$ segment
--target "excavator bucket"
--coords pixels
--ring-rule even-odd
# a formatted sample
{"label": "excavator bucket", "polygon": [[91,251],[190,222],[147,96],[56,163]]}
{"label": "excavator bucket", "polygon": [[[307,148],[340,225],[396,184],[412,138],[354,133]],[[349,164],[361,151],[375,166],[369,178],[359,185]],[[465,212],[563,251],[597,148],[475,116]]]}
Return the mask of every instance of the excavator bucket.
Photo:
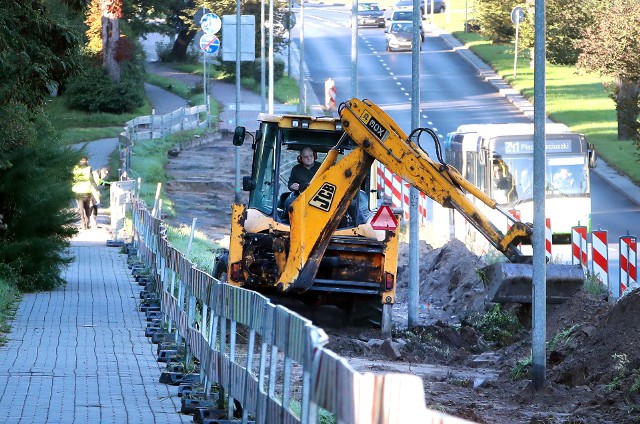
{"label": "excavator bucket", "polygon": [[[488,298],[497,303],[532,303],[533,264],[496,263],[482,269],[488,283]],[[583,287],[585,280],[584,270],[581,265],[570,265],[546,264],[546,281],[547,303],[562,303],[567,300]]]}

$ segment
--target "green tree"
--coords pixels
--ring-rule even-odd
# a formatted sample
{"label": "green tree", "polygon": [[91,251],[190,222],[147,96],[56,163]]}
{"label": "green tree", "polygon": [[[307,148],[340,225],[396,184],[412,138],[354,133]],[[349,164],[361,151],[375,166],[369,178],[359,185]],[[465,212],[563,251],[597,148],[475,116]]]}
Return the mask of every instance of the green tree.
{"label": "green tree", "polygon": [[[548,0],[545,2],[546,8],[546,29],[547,59],[553,64],[575,64],[580,51],[575,47],[575,42],[582,37],[582,29],[593,23],[592,12],[599,4],[596,0],[582,0],[578,2],[571,0]],[[514,41],[515,33],[515,26],[511,21],[511,12],[514,6],[522,7],[525,11],[525,20],[519,26],[520,45],[524,48],[533,48],[534,42],[534,29],[535,19],[534,0],[526,0],[515,4],[507,0],[479,0],[478,7],[478,17],[481,27],[481,34],[497,43],[510,43]]]}
{"label": "green tree", "polygon": [[76,231],[72,225],[76,220],[73,210],[69,208],[73,200],[70,190],[70,169],[75,164],[78,153],[62,146],[56,138],[47,132],[48,123],[42,118],[30,112],[25,108],[13,105],[3,110],[5,118],[14,113],[12,122],[24,127],[27,137],[23,138],[24,143],[22,147],[6,151],[5,159],[12,165],[0,172],[0,209],[5,218],[7,228],[0,232],[0,262],[8,265],[19,275],[18,288],[22,291],[49,290],[63,283],[60,276],[62,267],[72,260],[65,252],[69,244],[68,240]]}
{"label": "green tree", "polygon": [[[195,13],[204,8],[212,11],[219,16],[236,14],[236,0],[226,0],[215,1],[208,0],[169,0],[169,3],[160,2],[153,11],[155,17],[164,18],[164,24],[151,26],[148,23],[144,25],[137,22],[130,24],[138,30],[155,31],[176,37],[170,55],[172,61],[184,61],[187,56],[187,50],[200,29],[199,22],[195,22]],[[241,1],[241,14],[256,16],[255,36],[256,52],[258,52],[261,43],[260,36],[260,0],[253,0],[249,1]],[[284,46],[285,40],[284,36],[285,31],[282,25],[274,25],[274,48],[277,52]],[[274,22],[280,23],[288,3],[284,0],[276,1],[274,9]],[[140,4],[149,0],[138,0],[136,10],[140,9]],[[127,16],[129,7],[125,6],[125,16]],[[221,31],[218,35],[223,43]],[[265,10],[267,20],[269,10]],[[268,38],[264,43],[268,45]],[[267,9],[268,1],[264,7]]]}
{"label": "green tree", "polygon": [[52,90],[56,89],[62,81],[78,69],[79,35],[75,27],[59,13],[53,14],[47,6],[48,2],[41,0],[25,0],[19,2],[15,1],[5,2],[0,10],[0,102],[7,104],[12,103],[24,104],[31,108],[39,107]]}
{"label": "green tree", "polygon": [[[480,24],[480,34],[496,43],[502,43],[513,42],[515,35],[515,27],[511,20],[511,11],[516,6],[524,6],[524,3],[516,4],[511,0],[478,0],[476,4],[477,12],[477,18]],[[529,19],[521,24],[519,30],[523,31],[528,24],[529,26]]]}
{"label": "green tree", "polygon": [[577,64],[579,69],[590,72],[598,72],[608,80],[614,82],[604,84],[609,88],[611,97],[616,104],[619,140],[633,139],[640,148],[640,124],[638,120],[640,109],[639,101],[640,93],[640,10],[637,0],[612,0],[594,11],[594,25],[583,29],[583,38],[576,45],[581,51]]}
{"label": "green tree", "polygon": [[42,111],[42,106],[52,90],[58,88],[61,82],[78,70],[81,38],[73,19],[79,5],[72,1],[40,0],[5,1],[0,9],[0,212],[4,224],[0,231],[0,262],[17,273],[19,287],[24,290],[35,290],[51,288],[61,283],[60,270],[69,260],[65,255],[65,249],[74,230],[70,225],[74,217],[67,211],[72,199],[71,186],[71,164],[75,162],[78,154],[62,147],[53,134]]}

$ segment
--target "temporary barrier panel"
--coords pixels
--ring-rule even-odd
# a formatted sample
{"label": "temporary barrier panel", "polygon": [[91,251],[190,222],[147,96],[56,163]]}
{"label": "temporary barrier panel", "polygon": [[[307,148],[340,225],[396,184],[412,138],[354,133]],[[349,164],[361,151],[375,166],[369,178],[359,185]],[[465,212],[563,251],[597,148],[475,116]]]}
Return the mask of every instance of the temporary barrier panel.
{"label": "temporary barrier panel", "polygon": [[621,236],[619,245],[620,257],[620,296],[622,296],[627,289],[637,287],[637,237],[628,235],[626,236]]}
{"label": "temporary barrier panel", "polygon": [[332,111],[336,110],[336,94],[337,94],[334,80],[331,78],[325,81],[325,107],[327,111]]}
{"label": "temporary barrier panel", "polygon": [[608,272],[608,254],[607,231],[604,230],[592,231],[592,270],[593,274],[598,281],[606,287],[609,292],[610,290]]}
{"label": "temporary barrier panel", "polygon": [[586,270],[587,266],[587,243],[586,239],[587,231],[587,226],[576,226],[572,228],[571,236],[572,234],[572,264],[581,264]]}
{"label": "temporary barrier panel", "polygon": [[546,218],[545,225],[545,244],[546,256],[549,261],[551,260],[552,256],[552,235],[550,218]]}

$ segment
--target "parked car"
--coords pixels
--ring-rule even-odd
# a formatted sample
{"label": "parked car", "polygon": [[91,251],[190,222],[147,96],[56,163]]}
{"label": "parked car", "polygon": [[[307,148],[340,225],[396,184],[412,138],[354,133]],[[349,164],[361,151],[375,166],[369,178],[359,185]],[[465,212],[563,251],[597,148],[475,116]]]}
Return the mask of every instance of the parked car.
{"label": "parked car", "polygon": [[358,2],[358,14],[357,18],[359,26],[371,26],[384,27],[385,25],[384,11],[380,7],[378,3],[372,2]]}
{"label": "parked car", "polygon": [[[421,0],[420,3],[420,9],[423,16],[428,13],[431,13],[432,3],[433,2],[433,13],[443,13],[446,9],[446,4],[445,0]],[[394,9],[413,8],[413,0],[400,0],[394,4]],[[425,7],[425,1],[426,3],[426,10]]]}
{"label": "parked car", "polygon": [[[408,9],[405,8],[392,11],[390,18],[387,18],[386,30],[389,31],[391,27],[394,22],[405,21],[413,21],[413,9]],[[420,19],[420,33],[421,41],[424,42],[425,34],[423,25]]]}
{"label": "parked car", "polygon": [[[386,37],[386,51],[393,51],[412,50],[413,30],[413,21],[393,21],[388,29],[385,29]],[[422,48],[422,44],[420,44],[420,51]]]}

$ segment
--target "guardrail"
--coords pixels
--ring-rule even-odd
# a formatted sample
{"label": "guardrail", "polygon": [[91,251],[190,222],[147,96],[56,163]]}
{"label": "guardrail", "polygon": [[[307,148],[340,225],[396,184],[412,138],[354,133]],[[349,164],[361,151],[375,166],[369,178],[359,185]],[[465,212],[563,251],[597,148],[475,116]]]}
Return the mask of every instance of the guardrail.
{"label": "guardrail", "polygon": [[[281,306],[277,306],[258,293],[219,282],[209,274],[199,269],[169,243],[163,222],[151,214],[144,203],[133,195],[119,193],[111,207],[119,207],[118,202],[131,202],[133,227],[132,239],[139,259],[150,272],[151,285],[159,297],[164,325],[171,337],[188,352],[185,362],[192,365],[194,356],[199,362],[199,380],[204,390],[205,398],[217,403],[219,408],[226,406],[227,418],[232,416],[234,404],[242,404],[242,422],[247,423],[250,416],[257,423],[317,423],[320,407],[334,415],[337,423],[406,423],[410,422],[463,424],[470,422],[426,409],[423,384],[420,377],[407,374],[384,374],[358,373],[344,359],[324,347],[328,339],[324,331],[299,315]],[[135,189],[134,183],[118,189]]]}
{"label": "guardrail", "polygon": [[137,140],[145,140],[162,138],[177,132],[199,128],[204,128],[210,125],[210,116],[206,105],[200,105],[198,106],[178,109],[170,113],[162,115],[151,115],[138,117],[126,122],[124,130],[119,136],[119,147],[121,168],[119,172],[120,179],[127,179],[130,174],[131,156],[131,151],[134,144]]}

